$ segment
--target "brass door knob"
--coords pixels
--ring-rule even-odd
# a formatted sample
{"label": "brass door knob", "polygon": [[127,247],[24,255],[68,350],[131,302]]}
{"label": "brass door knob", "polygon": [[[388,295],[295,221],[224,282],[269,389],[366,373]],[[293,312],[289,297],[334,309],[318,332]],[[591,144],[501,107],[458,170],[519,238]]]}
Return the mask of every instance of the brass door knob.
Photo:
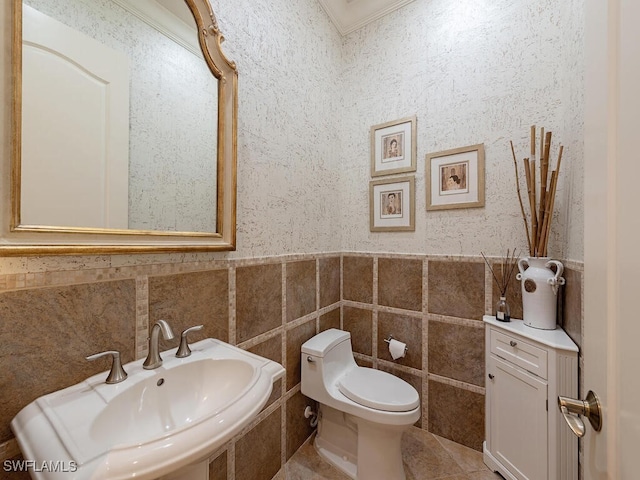
{"label": "brass door knob", "polygon": [[558,406],[565,420],[575,435],[581,438],[585,433],[585,426],[580,416],[585,416],[589,421],[591,425],[596,432],[600,431],[602,427],[602,410],[600,402],[597,396],[593,391],[589,391],[585,400],[580,400],[562,396],[558,396]]}

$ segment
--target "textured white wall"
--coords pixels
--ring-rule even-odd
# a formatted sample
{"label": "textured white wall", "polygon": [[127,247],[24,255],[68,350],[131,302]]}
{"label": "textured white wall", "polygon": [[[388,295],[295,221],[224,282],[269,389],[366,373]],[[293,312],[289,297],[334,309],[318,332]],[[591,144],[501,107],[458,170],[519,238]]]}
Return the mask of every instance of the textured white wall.
{"label": "textured white wall", "polygon": [[340,167],[338,141],[341,135],[340,117],[349,113],[337,102],[340,90],[341,50],[340,37],[316,0],[271,0],[267,1],[241,0],[228,1],[214,0],[212,5],[227,41],[223,45],[224,52],[237,63],[239,74],[238,171],[238,251],[231,255],[238,257],[331,251],[340,251]]}
{"label": "textured white wall", "polygon": [[[343,41],[344,63],[341,98],[346,113],[342,118],[341,154],[342,164],[342,250],[398,251],[416,253],[478,255],[481,251],[496,255],[514,247],[526,249],[526,239],[517,198],[509,140],[513,140],[519,159],[529,155],[528,138],[530,125],[535,124],[553,132],[555,149],[561,141],[565,148],[556,204],[557,213],[549,248],[550,256],[582,260],[583,48],[583,0],[560,2],[553,0],[458,0],[417,0],[409,5],[349,36]],[[416,233],[371,233],[368,226],[369,154],[369,127],[415,114],[417,118],[418,169],[416,173]],[[486,158],[486,208],[426,212],[425,154],[484,142]]]}
{"label": "textured white wall", "polygon": [[[531,123],[553,130],[556,148],[559,140],[566,146],[556,208],[557,216],[549,253],[555,257],[582,260],[583,47],[584,0],[491,0],[418,0],[345,38],[340,38],[316,0],[211,0],[226,40],[223,51],[239,65],[238,171],[238,247],[236,252],[203,254],[27,258],[0,259],[3,273],[120,265],[336,251],[377,251],[410,253],[477,255],[482,251],[493,256],[515,246],[523,249],[526,243],[515,192],[509,140],[513,140],[522,157],[528,152],[526,141]],[[415,232],[369,233],[369,196],[370,169],[369,134],[370,126],[415,114],[418,119],[418,159]],[[486,208],[425,212],[424,154],[481,142],[486,148]],[[5,106],[4,131],[9,132],[10,111]],[[10,91],[5,80],[4,105],[9,106]],[[1,38],[7,49],[10,36]]]}

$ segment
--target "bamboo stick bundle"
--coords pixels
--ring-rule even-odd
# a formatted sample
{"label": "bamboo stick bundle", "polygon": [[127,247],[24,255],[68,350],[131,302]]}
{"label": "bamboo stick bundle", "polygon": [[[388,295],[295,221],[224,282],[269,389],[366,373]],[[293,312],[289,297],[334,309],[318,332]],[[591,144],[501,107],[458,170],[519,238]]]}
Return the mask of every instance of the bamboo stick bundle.
{"label": "bamboo stick bundle", "polygon": [[531,164],[525,159],[524,163],[525,165],[525,169],[529,169],[529,174],[531,185],[529,193],[532,227],[532,237],[530,243],[530,247],[531,255],[535,255],[535,251],[531,249],[535,250],[535,243],[538,233],[538,222],[536,208],[535,209],[536,201],[536,178],[535,174],[536,154],[536,128],[534,124],[531,128],[531,140],[530,145],[531,153],[530,151]]}
{"label": "bamboo stick bundle", "polygon": [[[552,132],[546,132],[546,136],[544,146],[544,151],[540,151],[542,156],[540,167],[541,176],[540,181],[539,222],[543,223],[544,213],[544,209],[546,205],[547,189],[547,181],[549,168],[549,156]],[[542,246],[542,238],[544,234],[543,228],[538,231],[538,238],[536,244],[537,248]]]}
{"label": "bamboo stick bundle", "polygon": [[561,162],[563,151],[563,146],[560,146],[558,159],[556,169],[553,173],[555,173],[555,177],[552,182],[551,189],[552,189],[550,206],[549,210],[550,210],[549,224],[547,228],[547,232],[545,238],[542,249],[542,256],[547,256],[547,247],[549,238],[550,228],[553,213],[557,183],[559,175]]}
{"label": "bamboo stick bundle", "polygon": [[525,173],[527,188],[527,199],[528,197],[530,211],[533,213],[531,221],[532,221],[531,236],[529,236],[529,232],[528,223],[526,219],[526,215],[523,211],[523,219],[527,227],[526,229],[527,239],[530,255],[533,250],[537,228],[537,222],[535,212],[535,198],[532,189],[531,167],[528,158],[524,158]]}
{"label": "bamboo stick bundle", "polygon": [[552,213],[551,206],[552,200],[552,196],[551,192],[553,189],[557,178],[555,169],[551,174],[550,187],[548,194],[545,200],[544,211],[543,224],[541,236],[539,244],[540,256],[545,256],[544,251],[544,246],[548,239],[549,228],[551,220]]}
{"label": "bamboo stick bundle", "polygon": [[[531,250],[531,240],[529,234],[529,230],[525,212],[521,196],[520,189],[520,184],[517,166],[517,162],[514,149],[512,141],[510,142],[514,164],[516,181],[518,198],[524,222],[528,244],[529,250]],[[527,182],[528,192],[529,190],[529,172],[527,168],[526,172]],[[525,165],[526,163],[528,159],[525,159]]]}
{"label": "bamboo stick bundle", "polygon": [[544,128],[541,128],[539,159],[540,179],[539,177],[540,195],[537,199],[536,158],[536,128],[534,124],[531,128],[530,158],[524,158],[524,163],[530,222],[531,220],[531,230],[522,200],[521,195],[516,156],[512,141],[511,146],[516,174],[517,191],[526,233],[530,256],[546,256],[552,221],[558,180],[563,151],[563,146],[560,146],[556,168],[551,171],[550,166],[550,156],[552,132],[544,132]]}
{"label": "bamboo stick bundle", "polygon": [[536,167],[535,160],[530,164],[531,172],[531,186],[532,190],[531,197],[532,207],[531,205],[532,228],[533,232],[532,245],[533,249],[532,250],[531,255],[536,256],[535,248],[536,250],[536,241],[538,237],[538,216],[536,208],[536,198],[537,194],[536,189],[537,182],[536,181]]}

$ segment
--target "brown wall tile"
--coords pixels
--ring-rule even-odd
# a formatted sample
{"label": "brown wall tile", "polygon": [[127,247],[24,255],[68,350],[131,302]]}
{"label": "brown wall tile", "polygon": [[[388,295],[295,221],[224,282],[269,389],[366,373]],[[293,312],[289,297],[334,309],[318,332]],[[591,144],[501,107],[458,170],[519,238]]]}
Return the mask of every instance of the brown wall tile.
{"label": "brown wall tile", "polygon": [[281,429],[282,409],[280,407],[236,442],[235,449],[235,478],[250,480],[271,480],[281,468]]}
{"label": "brown wall tile", "polygon": [[[136,294],[134,279],[100,283],[0,293],[0,371],[6,373],[0,379],[3,400],[0,404],[0,442],[10,439],[9,420],[26,404],[41,395],[67,386],[109,368],[109,361],[85,362],[85,355],[109,349],[121,350],[124,364],[134,359]],[[228,341],[228,269],[149,277],[149,323],[160,318],[168,319],[177,335],[184,328],[203,323],[206,330],[194,334],[192,341],[209,336]],[[315,259],[287,263],[287,321],[315,311],[317,290],[321,307],[337,304],[340,300],[340,284],[343,280],[344,300],[373,303],[373,256],[348,256],[344,258],[343,279],[340,273],[340,256],[318,260],[320,285],[316,288]],[[276,411],[236,443],[236,479],[271,479],[280,468],[280,452],[284,447],[288,459],[308,436],[308,421],[301,415],[307,400],[299,391]],[[242,266],[236,269],[237,343],[282,326],[282,264]],[[428,295],[430,313],[480,320],[484,309],[484,262],[436,260],[429,262]],[[429,327],[429,368],[431,373],[481,386],[484,382],[483,330],[431,320]],[[429,381],[429,431],[479,450],[484,436],[484,396],[439,382]],[[380,305],[419,311],[422,307],[422,261],[404,258],[379,258],[378,263],[378,301]],[[286,377],[276,382],[268,407],[281,396],[283,381],[289,390],[300,382],[300,346],[315,334],[315,319],[287,331],[286,357],[283,359],[281,333],[248,350],[287,366]],[[421,369],[422,319],[378,311],[378,359],[391,359],[383,339],[390,333],[410,346],[408,355],[397,363]],[[344,329],[351,332],[354,351],[369,356],[357,364],[371,366],[373,311],[342,306],[320,316],[320,330],[339,327],[343,308]],[[582,271],[565,269],[567,284],[560,292],[559,322],[580,346]],[[509,299],[513,318],[521,318],[520,282],[511,280]],[[412,384],[422,396],[422,378],[381,363],[378,368],[389,371]],[[227,457],[225,452],[210,464],[212,479],[226,478]],[[281,445],[281,417],[287,415],[286,445]],[[493,286],[493,305],[497,300],[497,289]],[[65,348],[60,348],[60,338],[65,340]],[[411,285],[408,289],[398,278]]]}
{"label": "brown wall tile", "polygon": [[432,433],[482,452],[482,443],[484,439],[484,395],[434,381],[429,381],[429,404],[428,408],[429,422],[428,430]]}
{"label": "brown wall tile", "polygon": [[484,387],[484,358],[485,354],[484,329],[435,321],[430,321],[428,329],[428,365],[431,373]]}
{"label": "brown wall tile", "polygon": [[344,330],[351,333],[352,351],[366,355],[372,355],[372,334],[373,330],[372,315],[372,311],[346,306],[343,309],[343,320]]}
{"label": "brown wall tile", "polygon": [[394,258],[380,258],[378,261],[378,304],[393,307],[416,311],[422,311],[422,294],[423,264],[422,260]]}
{"label": "brown wall tile", "polygon": [[316,311],[316,263],[314,259],[307,261],[294,262],[286,264],[286,310],[287,321],[291,321]]}
{"label": "brown wall tile", "polygon": [[227,480],[227,451],[225,450],[217,457],[209,463],[209,480]]}
{"label": "brown wall tile", "polygon": [[228,269],[149,277],[148,283],[149,293],[149,329],[158,319],[164,319],[170,324],[175,335],[175,340],[165,341],[161,336],[161,350],[178,347],[180,339],[180,334],[184,329],[198,325],[204,325],[204,329],[189,334],[189,341],[193,342],[206,338],[216,338],[227,342],[229,338],[228,326],[229,322],[229,294]]}
{"label": "brown wall tile", "polygon": [[355,257],[345,256],[343,260],[343,296],[345,300],[355,301],[369,304],[373,302],[373,258],[367,257]]}
{"label": "brown wall tile", "polygon": [[[279,363],[282,365],[282,335],[277,335],[260,343],[248,349],[247,350],[258,355],[269,359]],[[280,398],[282,390],[281,388],[283,379],[280,379],[273,383],[272,392],[263,409],[263,410]]]}
{"label": "brown wall tile", "polygon": [[[422,369],[422,322],[421,318],[412,317],[386,312],[379,312],[378,317],[378,335],[377,342],[378,350],[377,354],[378,358],[394,362],[398,364],[409,366],[418,369]],[[391,334],[395,339],[406,344],[408,349],[406,355],[396,360],[393,360],[389,351],[389,346],[384,340],[389,338]]]}
{"label": "brown wall tile", "polygon": [[320,308],[321,308],[331,305],[340,301],[340,257],[331,257],[329,258],[323,258],[319,259],[320,297]]}
{"label": "brown wall tile", "polygon": [[305,418],[303,413],[307,405],[315,409],[315,402],[302,394],[301,392],[297,392],[286,401],[286,424],[287,428],[286,437],[286,459],[288,460],[309,437],[313,433],[314,429],[310,425],[310,419]]}
{"label": "brown wall tile", "polygon": [[286,366],[286,387],[287,391],[296,385],[301,382],[301,345],[316,334],[316,323],[314,319],[287,331]]}
{"label": "brown wall tile", "polygon": [[0,390],[2,397],[0,404],[0,443],[13,437],[9,425],[10,421],[23,407],[40,396],[80,382],[88,377],[109,369],[111,360],[105,358],[90,363],[84,358],[89,355],[108,350],[120,351],[123,364],[135,360],[135,316],[136,300],[134,279],[108,282],[0,293],[0,372]]}
{"label": "brown wall tile", "polygon": [[319,320],[320,322],[320,331],[323,331],[332,328],[340,329],[340,307],[330,311],[320,316]]}
{"label": "brown wall tile", "polygon": [[580,349],[582,342],[582,273],[578,271],[570,269],[565,269],[563,275],[565,279],[565,286],[561,287],[559,294],[561,298],[561,308],[559,312],[559,322],[564,329]]}
{"label": "brown wall tile", "polygon": [[276,401],[282,396],[282,384],[284,380],[281,378],[273,382],[271,394],[270,395],[262,410],[264,410]]}
{"label": "brown wall tile", "polygon": [[247,349],[250,352],[282,364],[282,335],[278,334],[270,338]]}
{"label": "brown wall tile", "polygon": [[282,268],[280,264],[269,264],[236,268],[236,318],[237,342],[242,342],[282,325]]}
{"label": "brown wall tile", "polygon": [[430,313],[469,319],[481,320],[484,313],[484,263],[474,262],[461,262],[457,261],[431,260],[428,267],[428,309]]}
{"label": "brown wall tile", "polygon": [[[510,309],[510,314],[513,319],[523,319],[521,284],[521,282],[516,279],[516,275],[520,272],[516,266],[508,285],[506,299]],[[494,316],[496,312],[496,305],[500,296],[499,288],[492,276],[492,312]],[[493,264],[494,271],[499,272],[500,266],[494,262]],[[502,278],[498,272],[498,279]],[[488,272],[490,276],[492,274]]]}

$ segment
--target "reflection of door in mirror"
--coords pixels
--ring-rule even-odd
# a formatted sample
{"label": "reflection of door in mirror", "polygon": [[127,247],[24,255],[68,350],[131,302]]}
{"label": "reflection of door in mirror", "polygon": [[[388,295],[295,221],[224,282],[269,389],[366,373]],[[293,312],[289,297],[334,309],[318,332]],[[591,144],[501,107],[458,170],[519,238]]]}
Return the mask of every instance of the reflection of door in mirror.
{"label": "reflection of door in mirror", "polygon": [[[218,83],[205,62],[199,49],[195,24],[187,26],[180,18],[193,18],[185,2],[177,2],[187,15],[174,15],[154,0],[105,0],[88,2],[79,0],[24,0],[24,6],[29,5],[82,34],[91,37],[107,49],[118,52],[129,60],[130,72],[127,119],[129,139],[124,152],[117,157],[124,164],[117,169],[120,174],[128,167],[127,190],[115,203],[126,203],[128,225],[104,224],[109,228],[187,232],[215,232],[217,200],[217,101]],[[80,150],[84,162],[97,161],[100,165],[89,167],[80,163],[84,170],[73,176],[79,177],[78,193],[71,202],[77,204],[85,203],[85,191],[92,188],[89,181],[95,171],[104,171],[104,133],[101,139],[103,145],[81,146],[87,137],[82,129],[92,114],[95,122],[104,122],[105,114],[92,110],[81,114],[82,118],[56,135],[66,134],[70,147]],[[79,224],[46,216],[31,222],[25,209],[21,208],[21,224],[64,226],[97,227],[100,223]],[[52,123],[39,125],[38,130],[54,135],[56,120],[62,114],[43,111],[43,103],[35,107],[42,119]],[[22,199],[31,186],[25,183],[30,168],[40,179],[45,176],[40,168],[31,166],[26,155],[22,160]],[[54,210],[65,211],[69,207],[55,203],[60,196],[60,187],[53,186],[58,193],[45,198],[35,183],[38,203],[50,203]],[[71,166],[67,162],[66,155],[58,155],[48,167],[70,177]],[[84,108],[88,108],[88,102],[73,87],[71,95],[60,96],[59,105],[70,104],[72,98]],[[148,19],[138,10],[141,6],[171,20],[158,22]],[[182,25],[177,31],[188,31],[192,38],[185,42],[180,40],[171,27],[164,27],[171,22]],[[23,68],[23,87],[31,82],[29,70]],[[33,148],[23,137],[23,152]],[[30,102],[26,89],[23,94],[23,104]],[[30,69],[42,72],[42,65],[37,64]],[[185,44],[195,44],[197,48],[185,48]]]}
{"label": "reflection of door in mirror", "polygon": [[105,228],[128,228],[128,197],[129,69],[127,56],[109,48],[87,36],[25,5],[23,9],[23,70],[21,202],[21,220],[23,224]]}

